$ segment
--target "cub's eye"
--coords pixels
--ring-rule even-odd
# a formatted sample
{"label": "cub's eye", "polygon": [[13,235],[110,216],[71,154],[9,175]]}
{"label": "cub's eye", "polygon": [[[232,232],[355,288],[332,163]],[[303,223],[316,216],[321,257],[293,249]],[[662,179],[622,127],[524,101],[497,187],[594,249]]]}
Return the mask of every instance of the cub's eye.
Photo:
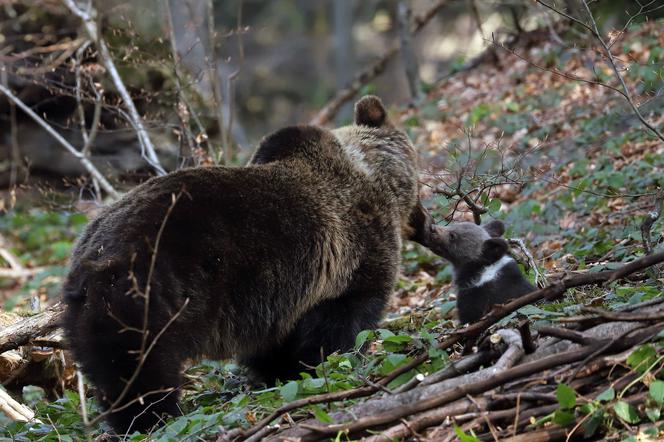
{"label": "cub's eye", "polygon": [[455,241],[457,237],[456,233],[454,232],[449,232],[449,240],[451,241]]}

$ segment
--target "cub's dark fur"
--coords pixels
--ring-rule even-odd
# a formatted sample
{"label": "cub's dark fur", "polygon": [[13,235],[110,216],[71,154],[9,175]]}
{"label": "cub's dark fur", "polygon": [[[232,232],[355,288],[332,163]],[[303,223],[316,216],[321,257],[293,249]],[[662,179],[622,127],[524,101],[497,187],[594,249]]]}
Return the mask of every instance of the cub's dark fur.
{"label": "cub's dark fur", "polygon": [[431,250],[450,261],[454,268],[454,281],[457,288],[457,307],[460,323],[467,323],[476,321],[489,311],[494,304],[500,304],[516,298],[535,289],[524,277],[515,260],[508,255],[508,243],[501,237],[504,232],[504,226],[502,222],[495,220],[482,227],[470,222],[454,224],[448,227],[431,225],[431,239],[427,244]]}
{"label": "cub's dark fur", "polygon": [[[321,347],[324,354],[351,348],[358,331],[376,326],[396,279],[400,255],[401,237],[422,240],[429,233],[429,218],[418,200],[416,152],[406,135],[392,126],[379,99],[367,96],[356,104],[355,124],[330,131],[312,126],[287,127],[264,138],[247,168],[215,167],[183,170],[145,182],[106,209],[88,225],[74,249],[64,289],[66,308],[64,326],[73,354],[96,389],[104,407],[113,409],[108,418],[115,431],[148,430],[164,412],[177,414],[177,390],[183,381],[181,371],[184,360],[203,356],[223,358],[234,356],[266,379],[287,378],[321,361]],[[144,315],[147,298],[147,340],[143,343]],[[141,345],[148,354],[139,367],[137,358]]]}

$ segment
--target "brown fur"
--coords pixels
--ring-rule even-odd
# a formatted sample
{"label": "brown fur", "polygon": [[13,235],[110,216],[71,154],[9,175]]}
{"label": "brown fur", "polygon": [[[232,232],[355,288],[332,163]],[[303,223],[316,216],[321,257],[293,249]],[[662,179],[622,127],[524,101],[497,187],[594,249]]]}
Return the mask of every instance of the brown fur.
{"label": "brown fur", "polygon": [[[428,230],[429,219],[418,200],[416,152],[407,137],[388,122],[385,110],[377,97],[364,97],[356,106],[356,124],[331,131],[311,126],[288,127],[265,137],[247,168],[218,167],[183,170],[147,181],[104,210],[85,230],[74,249],[63,294],[67,305],[64,327],[74,355],[96,388],[105,408],[117,398],[136,369],[143,327],[144,298],[134,290],[145,292],[149,283],[148,344],[161,332],[136,379],[119,405],[125,408],[109,415],[110,424],[119,432],[147,429],[158,421],[158,414],[177,412],[177,394],[163,391],[180,387],[183,360],[205,356],[222,358],[236,357],[266,379],[294,377],[308,364],[320,363],[320,354],[350,349],[359,330],[375,327],[397,277],[402,235],[420,241]],[[152,270],[150,264],[161,223],[165,224]],[[143,404],[130,402],[140,396]],[[182,313],[168,325],[180,308]]]}

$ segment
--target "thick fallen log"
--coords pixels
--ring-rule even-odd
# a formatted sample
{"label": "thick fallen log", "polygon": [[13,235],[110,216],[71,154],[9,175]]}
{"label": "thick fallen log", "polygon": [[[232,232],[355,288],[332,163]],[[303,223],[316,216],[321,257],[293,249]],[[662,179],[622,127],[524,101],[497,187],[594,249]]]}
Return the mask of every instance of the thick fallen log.
{"label": "thick fallen log", "polygon": [[24,345],[29,345],[36,339],[43,336],[56,329],[59,325],[61,316],[64,310],[64,306],[60,303],[56,304],[40,313],[26,318],[0,330],[0,353],[17,348]]}

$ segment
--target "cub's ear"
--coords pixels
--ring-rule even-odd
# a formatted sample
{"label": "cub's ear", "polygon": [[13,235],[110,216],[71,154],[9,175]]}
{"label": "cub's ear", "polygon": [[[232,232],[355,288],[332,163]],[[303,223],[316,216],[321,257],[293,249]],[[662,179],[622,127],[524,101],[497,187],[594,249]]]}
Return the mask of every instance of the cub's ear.
{"label": "cub's ear", "polygon": [[508,253],[508,242],[501,238],[492,238],[485,241],[482,246],[482,257],[491,261],[497,260],[503,256]]}
{"label": "cub's ear", "polygon": [[371,95],[367,95],[360,99],[355,105],[355,123],[358,125],[362,125],[370,127],[379,127],[390,124],[387,117],[387,113],[381,101],[378,97]]}
{"label": "cub's ear", "polygon": [[482,227],[488,232],[491,237],[496,238],[501,237],[505,231],[505,227],[502,221],[498,220],[493,220],[487,224]]}

